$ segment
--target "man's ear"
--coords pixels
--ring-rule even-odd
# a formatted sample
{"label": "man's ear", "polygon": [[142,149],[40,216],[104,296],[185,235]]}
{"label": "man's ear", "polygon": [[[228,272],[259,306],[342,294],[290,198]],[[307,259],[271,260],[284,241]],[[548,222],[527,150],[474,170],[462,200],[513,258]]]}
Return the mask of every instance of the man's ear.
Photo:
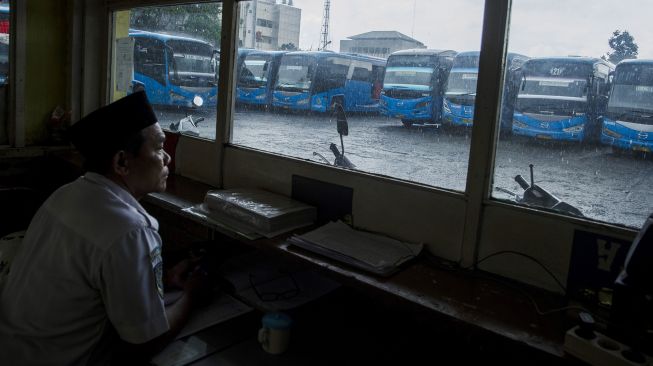
{"label": "man's ear", "polygon": [[120,150],[114,154],[112,161],[112,170],[117,174],[123,176],[129,174],[129,162],[127,154],[124,150]]}

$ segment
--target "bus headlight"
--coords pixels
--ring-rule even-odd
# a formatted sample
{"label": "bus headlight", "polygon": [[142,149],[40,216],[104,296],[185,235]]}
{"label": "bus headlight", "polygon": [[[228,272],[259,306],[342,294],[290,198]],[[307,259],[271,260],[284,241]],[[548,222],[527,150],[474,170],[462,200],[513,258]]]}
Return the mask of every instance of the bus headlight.
{"label": "bus headlight", "polygon": [[176,93],[172,91],[169,92],[170,97],[174,100],[180,101],[181,100],[187,100],[185,99],[187,98],[182,95]]}
{"label": "bus headlight", "polygon": [[618,138],[622,138],[622,135],[616,132],[604,127],[602,131],[604,135],[615,138],[620,139]]}
{"label": "bus headlight", "polygon": [[569,128],[564,128],[563,131],[569,133],[579,133],[583,131],[584,127],[584,125],[575,125],[577,126],[567,127]]}
{"label": "bus headlight", "polygon": [[[297,105],[307,105],[309,102],[308,98],[305,98],[297,101]],[[320,100],[319,98],[318,100]]]}
{"label": "bus headlight", "polygon": [[513,119],[513,127],[522,128],[527,128],[528,126],[528,125],[522,122],[515,119]]}
{"label": "bus headlight", "polygon": [[418,108],[425,108],[429,106],[430,105],[430,101],[424,101],[426,102],[421,102],[416,104],[415,108],[417,109]]}

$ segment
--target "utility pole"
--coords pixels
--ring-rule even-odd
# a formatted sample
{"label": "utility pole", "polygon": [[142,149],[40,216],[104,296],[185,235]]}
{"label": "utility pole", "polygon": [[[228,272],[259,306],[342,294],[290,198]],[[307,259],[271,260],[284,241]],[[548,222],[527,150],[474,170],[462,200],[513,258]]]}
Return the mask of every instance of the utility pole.
{"label": "utility pole", "polygon": [[330,0],[325,0],[324,2],[323,21],[321,30],[320,43],[318,50],[324,50],[330,44],[329,37],[329,22],[330,4]]}

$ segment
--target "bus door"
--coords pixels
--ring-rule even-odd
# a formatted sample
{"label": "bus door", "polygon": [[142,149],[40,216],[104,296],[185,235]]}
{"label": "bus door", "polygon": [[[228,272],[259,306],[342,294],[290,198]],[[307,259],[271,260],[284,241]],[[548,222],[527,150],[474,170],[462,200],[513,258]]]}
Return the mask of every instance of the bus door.
{"label": "bus door", "polygon": [[341,103],[343,107],[346,111],[350,110],[350,101],[345,99],[344,90],[346,85],[350,62],[347,58],[329,56],[321,60],[316,70],[315,80],[316,80],[313,91],[313,97],[317,99],[321,100],[320,104],[326,111],[330,109],[334,103]]}
{"label": "bus door", "polygon": [[365,110],[369,106],[374,103],[373,97],[372,76],[372,63],[368,61],[352,60],[349,72],[347,79],[347,86],[345,89],[345,100],[350,104],[352,108]]}
{"label": "bus door", "polygon": [[442,115],[442,105],[448,77],[449,69],[445,68],[447,67],[438,62],[435,66],[435,71],[432,77],[432,96],[433,94],[432,103],[432,119],[434,123],[441,121]]}
{"label": "bus door", "polygon": [[381,93],[383,86],[383,80],[385,69],[385,67],[377,65],[372,65],[372,98],[376,104],[379,102]]}
{"label": "bus door", "polygon": [[154,39],[141,37],[135,37],[134,56],[134,75],[135,81],[145,89],[149,99],[152,104],[164,104],[167,100],[167,71],[165,45],[162,41]]}

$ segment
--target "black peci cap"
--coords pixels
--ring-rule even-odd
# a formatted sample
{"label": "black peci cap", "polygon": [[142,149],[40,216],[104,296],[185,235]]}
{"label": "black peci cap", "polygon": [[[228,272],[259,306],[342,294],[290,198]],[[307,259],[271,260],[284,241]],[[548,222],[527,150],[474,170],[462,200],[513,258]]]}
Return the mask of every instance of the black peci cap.
{"label": "black peci cap", "polygon": [[68,131],[68,136],[73,145],[86,157],[91,157],[111,153],[124,138],[157,122],[157,118],[147,98],[145,91],[140,91],[131,94],[97,110],[89,114],[70,127]]}

